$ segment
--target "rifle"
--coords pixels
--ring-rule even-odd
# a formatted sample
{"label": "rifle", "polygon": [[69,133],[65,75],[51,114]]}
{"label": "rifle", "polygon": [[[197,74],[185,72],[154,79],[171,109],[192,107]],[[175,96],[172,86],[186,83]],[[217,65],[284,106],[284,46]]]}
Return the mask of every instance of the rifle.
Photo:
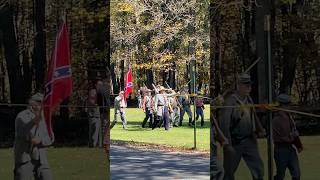
{"label": "rifle", "polygon": [[172,88],[167,84],[166,80],[165,82],[166,86],[170,89]]}
{"label": "rifle", "polygon": [[[233,82],[227,90],[226,89],[222,95],[223,99],[224,98],[231,92],[232,92],[233,86],[234,86],[236,82]],[[260,57],[252,63],[243,73],[248,73],[261,59],[261,57]],[[219,96],[214,99],[215,101]]]}
{"label": "rifle", "polygon": [[[226,143],[228,143],[228,139],[225,136],[220,128],[217,120],[214,116],[215,111],[214,110],[210,112],[210,117],[212,117],[212,124],[214,128],[215,126],[216,134],[216,138],[215,138],[220,144],[222,146]],[[223,100],[221,96],[219,96],[215,99],[220,101],[211,101],[210,105],[221,105],[223,102]]]}
{"label": "rifle", "polygon": [[152,85],[155,91],[155,94],[158,94],[159,92],[159,91],[156,86],[152,83]]}
{"label": "rifle", "polygon": [[[298,134],[294,139],[294,141],[292,143],[296,148],[299,153],[303,150],[303,146],[300,138]],[[288,113],[288,115],[290,119],[291,123],[292,122],[294,126],[294,131],[296,131],[298,133],[295,122],[292,116]]]}
{"label": "rifle", "polygon": [[216,139],[220,144],[222,146],[227,143],[228,143],[228,140],[224,135],[221,129],[220,128],[216,118],[213,117],[213,116],[212,114],[213,119],[213,126],[215,127],[216,133]]}

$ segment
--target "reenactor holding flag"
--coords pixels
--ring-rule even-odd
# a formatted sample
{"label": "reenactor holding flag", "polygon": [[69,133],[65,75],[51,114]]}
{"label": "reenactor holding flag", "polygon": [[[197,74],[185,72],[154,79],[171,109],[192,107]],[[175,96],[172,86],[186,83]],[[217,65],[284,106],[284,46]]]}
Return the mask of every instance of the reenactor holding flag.
{"label": "reenactor holding flag", "polygon": [[45,122],[43,112],[43,108],[42,104],[43,98],[43,94],[38,93],[29,98],[29,107],[23,111],[18,114],[15,120],[15,131],[14,154],[15,161],[14,178],[16,180],[29,180],[33,179],[33,177],[37,180],[51,180],[53,179],[52,175],[47,158],[46,152],[46,148],[52,144],[52,140],[49,136]]}
{"label": "reenactor holding flag", "polygon": [[110,129],[112,129],[117,122],[118,121],[118,117],[119,115],[121,119],[123,124],[123,129],[127,130],[127,120],[126,120],[124,108],[128,107],[127,106],[126,103],[124,99],[124,91],[120,91],[119,96],[116,97],[114,103],[114,120],[111,124]]}

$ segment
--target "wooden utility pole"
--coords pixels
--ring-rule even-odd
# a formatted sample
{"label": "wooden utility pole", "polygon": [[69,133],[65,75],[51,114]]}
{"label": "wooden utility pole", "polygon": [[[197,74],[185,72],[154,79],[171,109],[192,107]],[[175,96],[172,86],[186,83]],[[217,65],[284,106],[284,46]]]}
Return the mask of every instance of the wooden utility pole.
{"label": "wooden utility pole", "polygon": [[[267,37],[267,42],[268,62],[268,74],[267,72],[268,78],[268,100],[268,104],[271,104],[272,102],[272,63],[271,46],[270,27],[270,15],[267,15],[265,19],[265,29]],[[269,180],[273,180],[273,146],[272,119],[272,111],[269,110],[268,113],[268,131],[269,129],[268,136],[268,178]]]}

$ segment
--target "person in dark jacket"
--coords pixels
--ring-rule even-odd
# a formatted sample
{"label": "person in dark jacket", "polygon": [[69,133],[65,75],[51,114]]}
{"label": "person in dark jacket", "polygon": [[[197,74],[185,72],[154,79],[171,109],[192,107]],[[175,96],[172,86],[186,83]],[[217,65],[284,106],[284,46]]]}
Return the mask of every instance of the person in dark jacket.
{"label": "person in dark jacket", "polygon": [[[299,134],[296,128],[295,123],[290,113],[283,111],[275,111],[274,115],[272,123],[273,123],[273,129],[274,151],[274,158],[277,170],[277,175],[273,178],[276,180],[283,180],[285,176],[285,172],[288,167],[293,180],[300,180],[300,170],[298,156],[298,152],[301,152],[303,149],[302,144],[299,138]],[[277,101],[280,103],[280,107],[285,107],[291,103],[291,97],[286,94],[281,94],[277,97]]]}
{"label": "person in dark jacket", "polygon": [[180,113],[180,121],[179,126],[182,126],[182,124],[185,113],[187,113],[187,114],[189,118],[189,126],[192,126],[192,112],[190,107],[191,105],[191,100],[189,96],[185,90],[183,90],[180,97],[179,96],[178,100],[181,106]]}
{"label": "person in dark jacket", "polygon": [[[205,109],[204,105],[204,101],[202,97],[196,97],[195,103],[196,105],[196,120],[197,122],[200,116],[201,120],[201,127],[203,127],[204,123],[204,109]],[[195,123],[193,120],[192,122],[193,126]],[[198,92],[199,96],[201,93],[202,92]]]}

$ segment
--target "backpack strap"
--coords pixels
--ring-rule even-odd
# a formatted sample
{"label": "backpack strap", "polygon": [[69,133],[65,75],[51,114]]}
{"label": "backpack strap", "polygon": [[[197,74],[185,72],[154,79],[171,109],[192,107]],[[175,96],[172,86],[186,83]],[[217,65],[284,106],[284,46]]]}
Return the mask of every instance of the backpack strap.
{"label": "backpack strap", "polygon": [[[230,128],[230,132],[232,133],[232,132],[239,124],[241,120],[241,118],[239,118],[235,120],[237,121],[233,124],[232,125]],[[244,105],[244,102],[239,99],[239,97],[238,97],[234,94],[233,93],[232,98],[233,96],[240,105]],[[251,121],[253,121],[254,117],[254,112],[255,114],[254,108],[251,107],[250,110],[250,115]],[[248,100],[248,101],[251,105],[253,102],[250,96],[247,96]],[[244,113],[243,111],[242,114],[240,115],[242,118],[243,113]],[[254,127],[254,123],[252,122],[253,124]],[[233,114],[233,113],[234,112],[230,113]]]}
{"label": "backpack strap", "polygon": [[[241,118],[239,118],[235,120],[237,121],[231,125],[233,126],[230,127],[230,131],[232,135],[233,130],[238,126],[241,120]],[[235,98],[238,103],[242,105],[244,103],[234,94],[233,93],[232,97]],[[233,107],[231,114],[232,115],[234,111],[234,109]],[[232,116],[231,118],[233,118]]]}

